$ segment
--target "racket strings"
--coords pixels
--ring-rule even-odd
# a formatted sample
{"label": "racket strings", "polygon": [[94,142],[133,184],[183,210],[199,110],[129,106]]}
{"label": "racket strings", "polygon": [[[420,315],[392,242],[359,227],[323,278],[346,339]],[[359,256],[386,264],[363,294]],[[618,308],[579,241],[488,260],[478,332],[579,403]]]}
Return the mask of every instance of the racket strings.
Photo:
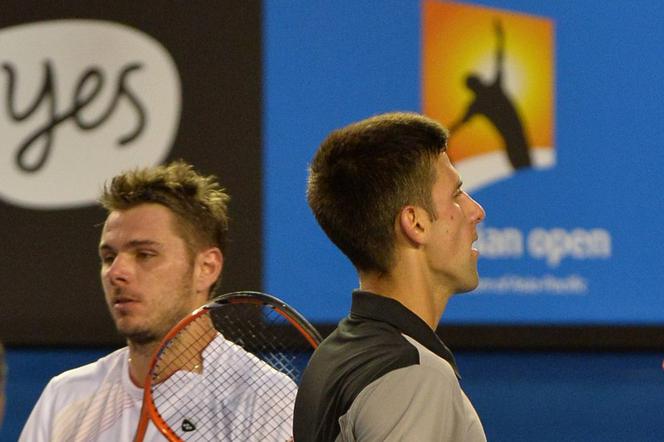
{"label": "racket strings", "polygon": [[[265,308],[262,312],[263,319],[260,323],[252,321],[243,322],[236,317],[226,315],[222,320],[225,324],[225,329],[235,330],[237,334],[250,337],[252,339],[234,339],[230,335],[230,339],[239,342],[247,350],[259,355],[264,360],[276,369],[289,375],[297,383],[301,374],[301,369],[294,364],[297,352],[301,350],[306,343],[301,335],[293,333],[286,320],[272,309]],[[290,335],[283,332],[287,330],[291,331]]]}
{"label": "racket strings", "polygon": [[160,416],[182,440],[242,440],[246,441],[287,440],[290,436],[294,400],[303,365],[296,359],[303,349],[310,347],[303,336],[275,311],[255,304],[234,304],[210,311],[188,324],[161,351],[153,373],[152,397],[153,403]]}

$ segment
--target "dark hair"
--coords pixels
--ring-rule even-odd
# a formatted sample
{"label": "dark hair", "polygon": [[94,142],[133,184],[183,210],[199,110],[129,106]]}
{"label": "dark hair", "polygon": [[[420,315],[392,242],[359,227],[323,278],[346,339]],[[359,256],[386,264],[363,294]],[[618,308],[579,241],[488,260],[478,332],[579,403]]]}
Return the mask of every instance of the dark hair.
{"label": "dark hair", "polygon": [[435,180],[435,162],[440,153],[445,151],[448,136],[446,129],[432,119],[413,113],[388,113],[363,120],[332,132],[324,141],[316,153],[310,165],[307,193],[308,202],[319,224],[334,244],[348,257],[358,270],[387,273],[391,267],[394,249],[394,223],[399,212],[405,205],[412,204],[422,207],[434,218],[431,196],[432,187]]}
{"label": "dark hair", "polygon": [[110,184],[106,184],[99,200],[102,206],[109,212],[116,210],[125,210],[144,203],[159,203],[170,209],[176,216],[178,229],[192,256],[197,252],[207,247],[218,247],[223,253],[226,245],[228,225],[227,205],[230,199],[213,175],[204,176],[195,171],[191,165],[179,160],[166,165],[126,171],[113,178]]}

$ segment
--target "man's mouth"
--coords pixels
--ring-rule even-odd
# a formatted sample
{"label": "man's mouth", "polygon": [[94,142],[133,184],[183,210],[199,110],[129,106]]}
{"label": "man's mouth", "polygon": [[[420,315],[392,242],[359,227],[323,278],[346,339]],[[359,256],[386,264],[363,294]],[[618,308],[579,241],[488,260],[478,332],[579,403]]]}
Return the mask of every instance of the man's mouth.
{"label": "man's mouth", "polygon": [[122,309],[138,303],[139,301],[137,298],[125,296],[121,296],[114,298],[112,302],[112,306],[117,309]]}

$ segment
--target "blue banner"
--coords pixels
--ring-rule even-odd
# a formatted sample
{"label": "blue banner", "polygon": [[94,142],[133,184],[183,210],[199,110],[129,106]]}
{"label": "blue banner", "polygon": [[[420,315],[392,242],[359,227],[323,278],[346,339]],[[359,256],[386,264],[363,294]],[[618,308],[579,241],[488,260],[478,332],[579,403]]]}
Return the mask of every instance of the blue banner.
{"label": "blue banner", "polygon": [[[305,200],[307,165],[320,143],[331,130],[377,113],[399,110],[424,112],[453,128],[449,152],[472,195],[488,213],[478,233],[480,285],[474,292],[452,298],[442,322],[453,324],[664,324],[664,255],[657,242],[664,237],[662,179],[664,136],[664,59],[664,4],[658,1],[610,2],[486,1],[470,3],[397,0],[368,2],[268,2],[264,3],[264,248],[264,288],[292,303],[313,321],[332,323],[347,313],[352,289],[358,286],[357,276],[347,259],[329,242],[311,214]],[[483,101],[482,91],[492,88],[494,95]],[[520,161],[513,152],[526,149]],[[514,114],[510,123],[499,117]]]}

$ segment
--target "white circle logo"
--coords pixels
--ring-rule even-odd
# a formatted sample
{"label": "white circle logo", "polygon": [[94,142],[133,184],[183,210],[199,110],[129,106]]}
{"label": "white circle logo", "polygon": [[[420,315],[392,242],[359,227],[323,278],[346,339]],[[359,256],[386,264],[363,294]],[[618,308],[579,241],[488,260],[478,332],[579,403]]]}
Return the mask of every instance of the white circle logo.
{"label": "white circle logo", "polygon": [[0,198],[17,206],[42,209],[75,207],[91,204],[96,200],[103,182],[123,170],[139,166],[155,165],[164,160],[171,148],[179,124],[181,101],[180,79],[172,58],[161,44],[146,34],[121,24],[94,20],[59,20],[20,25],[0,30]]}

